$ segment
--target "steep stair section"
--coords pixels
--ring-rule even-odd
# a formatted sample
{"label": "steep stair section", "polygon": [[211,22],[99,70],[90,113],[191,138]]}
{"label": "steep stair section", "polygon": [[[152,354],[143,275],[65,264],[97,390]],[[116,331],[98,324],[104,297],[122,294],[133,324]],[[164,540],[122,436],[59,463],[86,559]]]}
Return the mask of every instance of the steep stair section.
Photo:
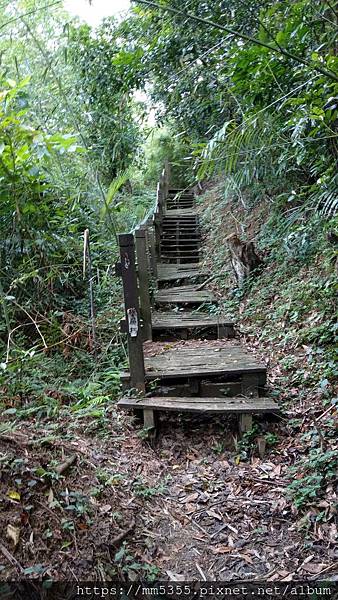
{"label": "steep stair section", "polygon": [[[128,334],[128,350],[132,369],[121,374],[123,389],[129,392],[117,403],[122,409],[143,412],[145,428],[156,429],[158,413],[169,411],[213,414],[238,415],[240,432],[246,431],[252,427],[252,415],[269,413],[278,414],[278,406],[275,401],[267,398],[265,390],[267,371],[265,363],[246,350],[241,343],[225,339],[234,337],[234,322],[219,313],[216,296],[202,285],[207,281],[207,275],[201,266],[202,240],[199,219],[195,206],[195,199],[191,191],[167,188],[167,178],[164,171],[158,187],[157,205],[153,220],[147,222],[148,231],[140,230],[136,233],[137,264],[135,264],[132,236],[121,236],[120,248],[121,262],[118,269],[122,274],[126,307],[124,329]],[[149,253],[151,270],[149,275],[145,251],[146,239],[150,240]],[[147,282],[152,280],[154,289],[152,293]],[[212,315],[208,313],[206,307],[213,305]],[[138,294],[140,298],[140,313],[138,306]]]}

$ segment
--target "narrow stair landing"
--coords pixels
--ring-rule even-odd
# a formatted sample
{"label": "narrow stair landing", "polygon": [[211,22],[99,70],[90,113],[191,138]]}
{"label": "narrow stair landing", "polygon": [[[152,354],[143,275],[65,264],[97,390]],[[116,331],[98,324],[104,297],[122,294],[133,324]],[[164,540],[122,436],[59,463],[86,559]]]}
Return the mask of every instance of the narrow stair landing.
{"label": "narrow stair landing", "polygon": [[[266,381],[266,365],[255,358],[253,354],[247,352],[241,344],[231,345],[221,340],[212,344],[208,341],[200,341],[197,346],[193,341],[182,345],[182,342],[167,344],[168,348],[158,352],[154,348],[154,355],[145,356],[145,376],[147,381],[160,379],[162,380],[184,378],[202,378],[206,376],[216,378],[223,377],[224,381],[235,375],[241,377],[249,374],[253,377],[252,392],[254,392],[257,384],[264,386]],[[129,373],[125,373],[122,377],[128,377]]]}
{"label": "narrow stair landing", "polygon": [[212,339],[234,336],[234,328],[232,320],[226,318],[220,315],[213,316],[201,311],[186,311],[188,310],[174,311],[167,310],[162,312],[153,312],[152,319],[153,338],[167,335],[167,339],[172,335],[178,334],[183,339],[187,339],[193,337],[197,338],[203,336],[208,336],[209,332]]}
{"label": "narrow stair landing", "polygon": [[206,273],[198,263],[173,264],[163,263],[157,263],[157,270],[158,274],[157,281],[160,286],[164,282],[168,282],[172,281],[176,282],[180,280],[196,280],[205,277]]}
{"label": "narrow stair landing", "polygon": [[190,304],[217,303],[217,299],[213,293],[207,290],[199,290],[197,285],[186,285],[188,286],[171,287],[159,290],[155,295],[155,304]]}
{"label": "narrow stair landing", "polygon": [[[277,403],[266,396],[265,388],[267,376],[266,364],[234,339],[234,322],[225,315],[220,315],[216,295],[205,287],[207,275],[201,266],[202,246],[201,230],[194,196],[190,191],[168,188],[168,174],[164,171],[160,182],[154,215],[133,234],[120,236],[120,261],[116,270],[122,275],[126,314],[123,329],[127,332],[130,369],[121,374],[123,390],[128,393],[117,402],[120,408],[143,413],[145,427],[156,431],[158,414],[166,411],[232,415],[238,415],[240,432],[244,432],[252,428],[252,415],[277,414],[279,410]],[[212,306],[212,313],[207,311]]]}

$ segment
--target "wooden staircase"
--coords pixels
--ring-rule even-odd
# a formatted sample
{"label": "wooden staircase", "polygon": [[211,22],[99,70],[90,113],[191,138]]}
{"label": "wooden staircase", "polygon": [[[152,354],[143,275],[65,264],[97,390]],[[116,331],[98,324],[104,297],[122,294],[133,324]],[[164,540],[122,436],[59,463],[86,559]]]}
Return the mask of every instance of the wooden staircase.
{"label": "wooden staircase", "polygon": [[124,395],[117,405],[126,410],[143,411],[145,428],[156,429],[158,413],[168,411],[213,414],[238,414],[240,431],[244,432],[252,427],[252,414],[278,413],[278,405],[264,394],[267,374],[265,364],[234,339],[234,325],[231,319],[219,312],[216,296],[202,285],[208,277],[200,263],[202,248],[201,228],[193,194],[184,190],[169,188],[168,168],[163,171],[158,187],[156,204],[153,214],[132,233],[120,235],[120,262],[115,270],[122,276],[126,317],[120,326],[127,335],[129,358],[129,370],[121,374]]}

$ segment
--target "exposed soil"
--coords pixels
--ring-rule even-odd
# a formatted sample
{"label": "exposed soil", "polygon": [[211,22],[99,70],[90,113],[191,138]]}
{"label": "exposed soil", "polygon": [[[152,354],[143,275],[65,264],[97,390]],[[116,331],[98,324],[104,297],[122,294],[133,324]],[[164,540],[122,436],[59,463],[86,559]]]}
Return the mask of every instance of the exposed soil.
{"label": "exposed soil", "polygon": [[[51,577],[56,580],[71,579],[102,580],[116,576],[123,580],[142,578],[205,580],[223,580],[250,579],[285,580],[338,575],[336,537],[335,491],[329,485],[321,502],[316,501],[306,514],[298,514],[286,495],[288,465],[293,463],[300,446],[300,437],[311,422],[311,412],[307,411],[295,438],[288,434],[286,420],[268,423],[269,431],[282,436],[275,450],[267,450],[263,458],[259,458],[256,448],[247,461],[241,461],[237,447],[236,423],[228,419],[163,417],[158,440],[152,445],[140,437],[140,425],[131,424],[131,417],[116,415],[115,409],[110,409],[111,425],[101,430],[87,432],[90,422],[77,426],[71,434],[61,435],[73,426],[64,420],[49,442],[50,430],[46,420],[38,427],[25,423],[20,430],[1,439],[2,464],[1,487],[1,577],[14,579],[24,572],[27,577]],[[76,461],[57,480],[53,474],[53,462],[58,465],[75,453]],[[9,524],[17,533],[17,545],[8,535]],[[299,414],[300,408],[284,414],[286,419]],[[313,524],[319,512],[325,513],[325,519]],[[39,475],[41,466],[49,472],[46,476]],[[120,551],[125,536],[125,551]]]}
{"label": "exposed soil", "polygon": [[[0,495],[0,579],[51,577],[55,580],[73,579],[101,581],[117,577],[121,580],[257,580],[338,579],[337,518],[337,489],[333,483],[325,483],[317,496],[298,511],[290,498],[287,488],[292,478],[288,468],[310,452],[314,434],[319,440],[323,432],[338,425],[337,405],[324,405],[325,390],[317,386],[300,385],[292,372],[282,368],[281,359],[292,354],[294,373],[311,369],[308,359],[308,349],[289,338],[285,343],[268,342],[260,336],[259,325],[254,333],[242,318],[242,340],[249,351],[253,349],[269,363],[270,394],[278,390],[278,400],[283,410],[281,419],[262,419],[260,433],[245,444],[239,444],[236,419],[194,416],[162,415],[159,436],[155,442],[146,441],[140,422],[116,410],[113,402],[107,407],[105,418],[77,418],[67,408],[53,417],[22,421],[16,430],[0,435],[1,466]],[[209,231],[206,262],[211,273],[221,240],[243,219],[239,211],[229,223],[226,209],[213,239]],[[162,353],[171,348],[172,343],[146,344],[146,356]],[[337,438],[329,434],[321,443],[324,450],[338,451]],[[77,459],[60,475],[56,474],[57,467],[75,455]],[[254,236],[262,216],[257,214],[257,223],[245,231],[250,240]],[[199,341],[177,343],[197,346]],[[220,265],[225,265],[226,249]],[[265,319],[270,307],[265,306]],[[215,286],[219,296],[223,293]]]}

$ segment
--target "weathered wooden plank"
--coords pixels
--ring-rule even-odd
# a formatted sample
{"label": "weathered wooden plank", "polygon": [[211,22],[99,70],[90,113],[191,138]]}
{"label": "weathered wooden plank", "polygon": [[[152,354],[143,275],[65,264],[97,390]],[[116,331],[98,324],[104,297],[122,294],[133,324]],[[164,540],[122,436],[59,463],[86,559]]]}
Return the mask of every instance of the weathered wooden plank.
{"label": "weathered wooden plank", "polygon": [[159,304],[197,304],[212,303],[217,301],[213,296],[198,296],[193,293],[189,294],[186,294],[178,297],[178,296],[174,297],[170,296],[164,296],[160,298],[156,298],[156,303]]}
{"label": "weathered wooden plank", "polygon": [[164,222],[162,229],[163,232],[168,231],[175,229],[175,231],[177,226],[179,227],[180,231],[200,231],[200,229],[197,224],[191,221],[181,221],[177,222],[173,221],[169,221],[165,223]]}
{"label": "weathered wooden plank", "polygon": [[[188,243],[192,244],[194,243],[195,245],[201,243],[202,240],[201,240],[200,236],[180,234],[178,240],[179,244],[184,243],[184,244]],[[166,233],[161,235],[161,239],[162,243],[171,243],[176,242],[176,237],[174,233],[174,232],[171,234],[166,234]]]}
{"label": "weathered wooden plank", "polygon": [[212,348],[208,342],[203,342],[197,348],[193,348],[189,345],[173,344],[172,348],[161,354],[153,357],[146,357],[145,362],[146,374],[147,378],[152,377],[166,377],[185,376],[224,375],[238,374],[242,376],[249,373],[259,374],[259,379],[257,379],[260,385],[264,384],[266,376],[266,365],[244,350],[242,346],[225,345],[217,348]]}
{"label": "weathered wooden plank", "polygon": [[[218,398],[170,397],[153,397],[140,399],[136,398],[124,397],[117,404],[122,408],[130,409],[141,408],[156,411],[163,410],[167,411],[184,412],[220,413],[249,415],[253,414],[276,413],[280,410],[277,403],[269,398],[252,399],[244,397]],[[248,419],[243,419],[243,426],[246,421]]]}
{"label": "weathered wooden plank", "polygon": [[[202,272],[197,270],[195,271],[190,270],[188,271],[182,272],[180,273],[178,272],[166,275],[160,276],[158,276],[158,282],[174,281],[179,280],[190,279],[200,277],[205,277],[205,273]],[[184,262],[180,264],[184,265]],[[167,263],[170,264],[172,263]]]}
{"label": "weathered wooden plank", "polygon": [[171,201],[166,203],[166,209],[169,210],[176,209],[174,210],[181,209],[194,208],[194,202],[190,201],[181,201],[179,202],[175,201]]}
{"label": "weathered wooden plank", "polygon": [[179,234],[178,236],[175,236],[174,232],[171,234],[162,234],[161,239],[162,245],[166,247],[184,247],[189,246],[200,247],[202,240],[198,236],[186,235]]}
{"label": "weathered wooden plank", "polygon": [[183,227],[193,227],[200,228],[199,222],[195,219],[187,218],[180,218],[182,219],[174,218],[167,218],[163,220],[163,227],[164,229],[175,225],[178,224]]}
{"label": "weathered wooden plank", "polygon": [[196,263],[188,263],[184,265],[169,265],[166,263],[158,263],[158,272],[159,274],[163,274],[169,272],[176,271],[180,272],[189,269],[202,269],[202,265],[196,265]]}
{"label": "weathered wooden plank", "polygon": [[197,216],[197,212],[195,208],[191,208],[187,209],[175,209],[165,210],[164,213],[165,218],[172,217],[193,217]]}
{"label": "weathered wooden plank", "polygon": [[195,209],[195,203],[193,200],[186,198],[188,199],[183,199],[179,200],[175,199],[171,199],[167,200],[166,207],[167,210],[176,209],[184,209],[188,208],[191,209]]}
{"label": "weathered wooden plank", "polygon": [[160,304],[167,303],[178,304],[182,303],[187,304],[192,303],[192,304],[209,302],[213,303],[217,301],[213,293],[208,291],[182,290],[181,292],[177,291],[171,291],[169,288],[164,290],[160,290],[155,296],[155,303]]}
{"label": "weathered wooden plank", "polygon": [[226,361],[225,359],[218,361],[211,358],[208,361],[207,357],[199,356],[183,357],[182,355],[180,360],[169,359],[161,355],[163,360],[153,357],[152,359],[146,358],[145,366],[147,373],[162,372],[166,370],[173,373],[178,372],[189,372],[189,370],[203,374],[205,370],[219,372],[229,372],[234,370],[242,374],[246,372],[256,372],[257,366],[256,362],[242,362],[239,358],[229,357]]}
{"label": "weathered wooden plank", "polygon": [[193,209],[180,209],[182,210],[172,209],[174,210],[167,211],[163,219],[164,224],[176,222],[183,223],[190,223],[199,224],[199,220],[197,216],[193,214],[191,214]]}
{"label": "weathered wooden plank", "polygon": [[153,329],[166,329],[175,328],[173,329],[187,328],[208,327],[213,326],[217,327],[221,324],[229,327],[233,326],[233,322],[229,318],[213,316],[201,313],[185,312],[178,313],[172,312],[164,312],[166,313],[155,312],[153,314],[152,321]]}
{"label": "weathered wooden plank", "polygon": [[198,243],[189,241],[186,243],[182,242],[174,243],[174,244],[167,241],[163,241],[165,242],[162,242],[162,253],[177,253],[181,251],[184,252],[190,252],[195,251],[193,252],[197,253],[201,252],[201,247]]}
{"label": "weathered wooden plank", "polygon": [[200,252],[196,249],[182,250],[184,249],[172,249],[174,250],[161,249],[161,257],[171,257],[184,256],[186,257],[193,256],[197,258]]}
{"label": "weathered wooden plank", "polygon": [[174,194],[169,194],[167,198],[167,205],[168,203],[177,202],[189,202],[194,203],[195,201],[194,196],[192,195],[184,194],[180,194],[172,195]]}
{"label": "weathered wooden plank", "polygon": [[[198,269],[194,270],[190,268],[189,270],[181,271],[176,270],[172,272],[169,272],[158,275],[157,279],[159,282],[172,281],[184,279],[203,277],[205,277],[206,274]],[[185,263],[181,263],[180,265],[173,265],[168,262],[168,266],[185,266]],[[195,263],[196,265],[199,263]]]}
{"label": "weathered wooden plank", "polygon": [[[240,377],[244,372],[256,373],[260,373],[260,386],[263,387],[266,381],[266,371],[264,367],[258,367],[254,364],[222,363],[223,364],[176,365],[169,366],[164,364],[160,365],[152,365],[147,362],[145,376],[147,381],[159,379],[167,380],[179,378],[185,379],[194,377],[198,378],[207,377],[227,378],[235,375]],[[128,382],[130,377],[128,372],[121,373],[121,381]]]}
{"label": "weathered wooden plank", "polygon": [[[196,223],[188,221],[186,222],[179,221],[178,224],[180,229],[180,231],[185,232],[193,231],[200,232],[200,228],[199,227]],[[177,222],[173,221],[170,221],[163,224],[162,228],[162,232],[171,231],[176,228],[177,224]]]}

